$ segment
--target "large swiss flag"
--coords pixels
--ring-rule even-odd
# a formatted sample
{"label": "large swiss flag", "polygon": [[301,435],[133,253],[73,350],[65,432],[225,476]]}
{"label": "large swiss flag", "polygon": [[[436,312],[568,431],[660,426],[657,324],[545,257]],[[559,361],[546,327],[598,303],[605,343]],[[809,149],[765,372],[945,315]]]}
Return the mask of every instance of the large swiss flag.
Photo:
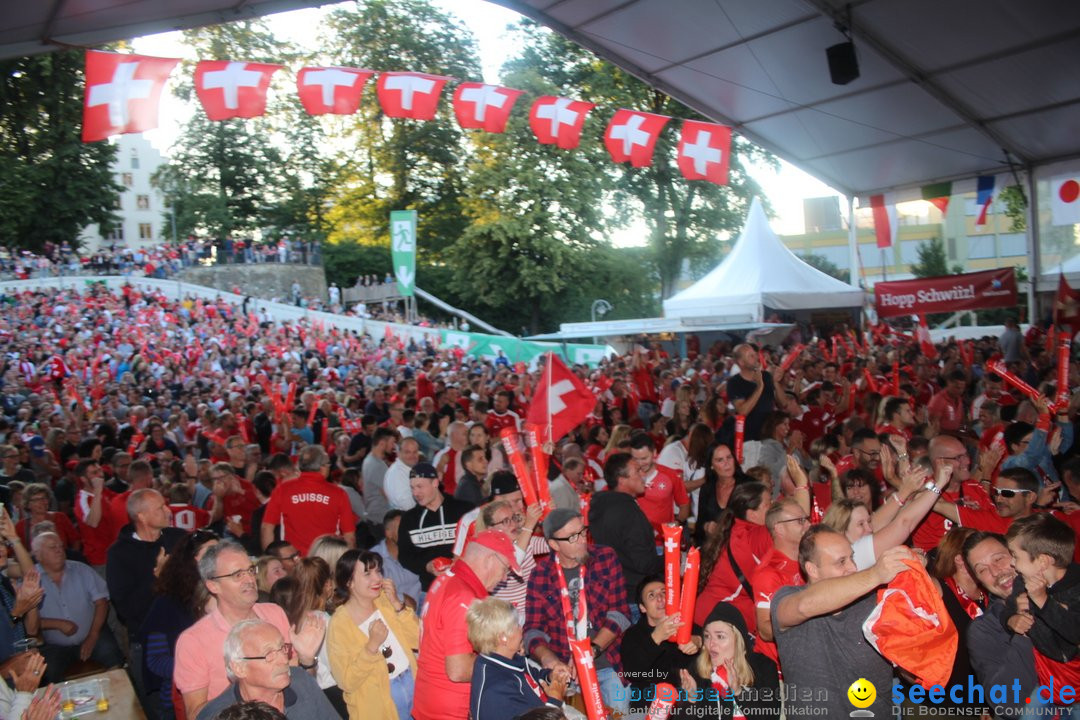
{"label": "large swiss flag", "polygon": [[473,82],[467,82],[459,85],[455,90],[453,102],[454,112],[461,127],[469,129],[482,129],[488,132],[503,133],[511,110],[522,91],[499,86]]}
{"label": "large swiss flag", "polygon": [[684,177],[689,180],[706,180],[719,185],[728,184],[729,156],[731,137],[731,128],[723,125],[688,120],[683,122],[678,149],[678,165]]}
{"label": "large swiss flag", "polygon": [[533,104],[530,113],[530,127],[540,144],[555,144],[561,149],[572,149],[578,146],[584,122],[589,111],[596,106],[592,103],[548,95],[539,97]]}
{"label": "large swiss flag", "polygon": [[98,141],[117,134],[143,132],[157,127],[159,103],[164,84],[179,59],[163,58],[88,50],[85,55],[85,89],[82,140],[86,142]]}
{"label": "large swiss flag", "polygon": [[643,167],[651,165],[655,145],[660,133],[671,118],[655,114],[619,109],[609,123],[605,136],[605,144],[613,160],[618,163],[629,162],[635,167]]}
{"label": "large swiss flag", "polygon": [[531,403],[526,421],[538,428],[539,440],[540,444],[557,441],[585,419],[596,405],[596,398],[580,379],[571,372],[556,355],[548,353],[547,362]]}
{"label": "large swiss flag", "polygon": [[239,61],[216,60],[197,62],[194,76],[196,93],[209,119],[215,121],[237,118],[251,118],[263,115],[266,109],[267,91],[273,74],[283,66],[280,65]]}
{"label": "large swiss flag", "polygon": [[450,78],[441,76],[412,72],[385,72],[379,74],[377,85],[377,95],[383,111],[387,116],[394,118],[407,118],[421,120],[430,120],[434,118],[442,89]]}
{"label": "large swiss flag", "polygon": [[296,80],[299,98],[306,111],[311,115],[333,114],[348,115],[354,114],[358,109],[364,85],[374,72],[369,70],[340,67],[304,67],[298,72]]}

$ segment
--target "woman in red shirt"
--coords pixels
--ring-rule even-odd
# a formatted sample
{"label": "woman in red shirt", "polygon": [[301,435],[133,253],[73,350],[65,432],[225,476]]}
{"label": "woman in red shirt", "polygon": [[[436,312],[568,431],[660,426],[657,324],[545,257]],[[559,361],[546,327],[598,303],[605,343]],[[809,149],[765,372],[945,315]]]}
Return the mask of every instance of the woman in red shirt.
{"label": "woman in red shirt", "polygon": [[30,533],[35,525],[44,521],[52,522],[66,549],[78,551],[82,548],[78,533],[67,516],[59,512],[51,511],[53,500],[52,492],[44,483],[31,483],[26,486],[23,493],[23,500],[25,511],[24,517],[16,523],[16,531],[26,547],[30,547]]}

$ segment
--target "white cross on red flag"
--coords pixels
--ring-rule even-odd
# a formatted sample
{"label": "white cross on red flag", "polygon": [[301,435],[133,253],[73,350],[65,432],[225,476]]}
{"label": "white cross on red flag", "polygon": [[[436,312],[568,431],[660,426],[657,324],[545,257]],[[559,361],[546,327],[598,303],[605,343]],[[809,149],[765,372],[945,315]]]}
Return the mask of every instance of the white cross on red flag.
{"label": "white cross on red flag", "polygon": [[605,134],[605,144],[613,160],[618,163],[630,162],[633,167],[643,167],[651,165],[655,144],[661,131],[671,118],[666,116],[621,109],[612,117]]}
{"label": "white cross on red flag", "polygon": [[566,97],[540,96],[534,103],[530,111],[530,127],[540,144],[555,144],[561,149],[573,149],[579,145],[583,125],[587,114],[595,105],[589,102],[572,100]]}
{"label": "white cross on red flag", "polygon": [[455,91],[453,101],[454,112],[461,127],[469,129],[482,129],[488,132],[503,133],[511,110],[522,91],[499,86],[473,82],[459,84]]}
{"label": "white cross on red flag", "polygon": [[196,93],[209,119],[214,122],[233,118],[250,118],[263,115],[266,109],[267,91],[273,75],[282,65],[226,60],[221,61],[201,61],[197,63],[194,75]]}
{"label": "white cross on red flag", "polygon": [[731,128],[723,125],[688,120],[683,122],[679,144],[677,160],[679,168],[685,178],[689,180],[705,180],[720,185],[728,184],[729,156],[731,137]]}
{"label": "white cross on red flag", "polygon": [[341,67],[305,67],[299,70],[296,80],[298,95],[303,106],[309,115],[333,114],[351,115],[357,112],[365,83],[374,73],[373,71]]}
{"label": "white cross on red flag", "polygon": [[143,132],[157,127],[160,96],[168,76],[179,61],[175,59],[87,50],[85,56],[85,88],[82,141],[93,142],[118,134]]}
{"label": "white cross on red flag", "polygon": [[421,120],[430,120],[434,118],[442,89],[450,78],[441,76],[411,72],[387,72],[379,74],[377,85],[377,95],[383,111],[387,116],[394,118],[407,118]]}
{"label": "white cross on red flag", "polygon": [[549,352],[547,356],[547,363],[530,405],[526,422],[538,426],[539,444],[557,441],[583,421],[596,405],[596,398],[580,379],[569,370],[557,356]]}

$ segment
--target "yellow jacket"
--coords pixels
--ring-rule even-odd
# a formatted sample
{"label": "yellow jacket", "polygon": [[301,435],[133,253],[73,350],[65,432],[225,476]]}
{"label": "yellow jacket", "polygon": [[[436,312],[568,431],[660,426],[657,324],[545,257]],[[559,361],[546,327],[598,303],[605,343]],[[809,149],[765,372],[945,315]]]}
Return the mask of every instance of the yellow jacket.
{"label": "yellow jacket", "polygon": [[[372,655],[366,648],[369,639],[352,619],[345,607],[339,607],[332,616],[328,628],[328,655],[331,671],[344,696],[349,712],[350,720],[410,720],[399,717],[390,692],[390,680],[385,659],[380,655]],[[419,647],[419,622],[414,611],[408,608],[397,614],[388,600],[381,595],[374,604],[381,613],[388,628],[409,655],[409,663],[414,679],[417,674],[416,658],[411,650]]]}

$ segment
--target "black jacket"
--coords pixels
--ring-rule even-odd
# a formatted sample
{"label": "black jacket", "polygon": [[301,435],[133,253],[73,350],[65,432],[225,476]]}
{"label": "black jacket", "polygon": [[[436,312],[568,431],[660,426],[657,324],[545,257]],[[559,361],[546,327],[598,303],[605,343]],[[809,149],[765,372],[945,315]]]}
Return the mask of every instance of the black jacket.
{"label": "black jacket", "polygon": [[694,670],[690,673],[704,697],[700,702],[690,703],[682,703],[682,708],[693,707],[693,712],[680,711],[679,716],[727,718],[733,717],[735,704],[747,718],[779,718],[781,713],[781,693],[776,665],[767,657],[759,653],[749,652],[747,658],[754,675],[754,681],[751,687],[743,688],[738,696],[730,699],[710,699],[710,695],[713,691],[710,678],[699,678]]}
{"label": "black jacket", "polygon": [[176,528],[165,528],[157,541],[148,542],[135,539],[133,525],[128,524],[121,530],[117,539],[107,552],[106,577],[110,598],[119,618],[133,637],[139,630],[154,598],[152,590],[155,578],[153,573],[160,549],[164,548],[166,553],[170,553],[177,542],[188,534],[183,530]]}
{"label": "black jacket", "polygon": [[[1046,657],[1060,663],[1067,663],[1077,657],[1080,644],[1080,564],[1070,563],[1064,576],[1047,590],[1048,598],[1041,609],[1032,601],[1029,606],[1035,622],[1027,634],[1036,650]],[[1014,581],[1012,594],[1006,601],[1006,607],[1001,617],[1002,625],[1007,629],[1007,621],[1016,611],[1016,597],[1027,591],[1022,576],[1018,575]]]}
{"label": "black jacket", "polygon": [[637,586],[644,577],[662,573],[662,558],[657,554],[654,531],[651,524],[633,497],[623,492],[608,490],[594,495],[590,504],[588,522],[594,544],[610,546],[616,552],[622,568],[627,589],[627,598],[634,598]]}
{"label": "black jacket", "polygon": [[[621,641],[621,653],[623,668],[623,681],[633,689],[641,692],[631,692],[632,709],[648,708],[649,703],[646,699],[647,691],[659,683],[668,682],[676,688],[681,688],[680,669],[691,669],[696,659],[696,654],[687,655],[681,652],[674,641],[664,641],[659,644],[655,643],[652,636],[653,627],[649,625],[646,616],[642,615],[640,619],[623,634]],[[695,625],[694,634],[701,635],[700,631]]]}
{"label": "black jacket", "polygon": [[432,511],[418,505],[403,514],[399,525],[399,560],[404,567],[419,576],[422,588],[426,591],[434,580],[434,576],[425,568],[429,562],[438,558],[452,558],[457,522],[474,507],[469,503],[445,496],[439,509]]}
{"label": "black jacket", "polygon": [[509,658],[494,654],[481,654],[476,657],[472,675],[470,698],[470,717],[474,720],[507,720],[517,717],[534,708],[546,705],[562,708],[563,702],[551,697],[545,703],[530,685],[530,681],[539,686],[539,681],[548,679],[552,671],[541,669],[519,654]]}

